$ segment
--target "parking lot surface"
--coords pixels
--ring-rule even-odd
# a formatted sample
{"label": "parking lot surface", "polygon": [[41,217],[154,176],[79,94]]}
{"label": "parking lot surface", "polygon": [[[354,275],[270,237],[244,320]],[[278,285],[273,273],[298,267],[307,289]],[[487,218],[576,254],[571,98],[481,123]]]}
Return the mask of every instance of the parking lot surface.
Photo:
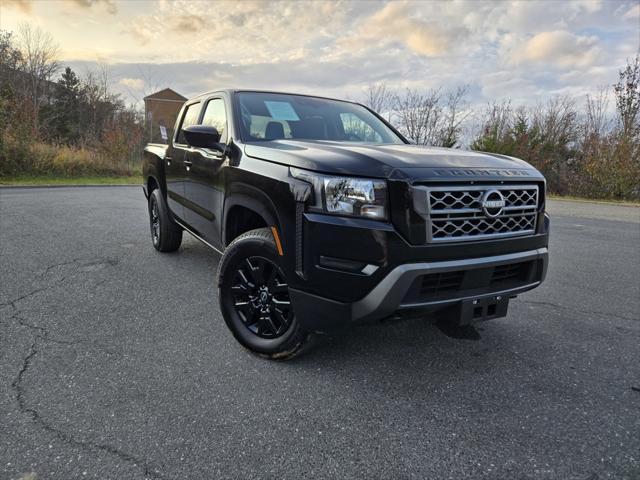
{"label": "parking lot surface", "polygon": [[139,187],[0,189],[0,478],[76,479],[352,478],[481,479],[640,479],[640,209],[631,207],[551,201],[552,226],[549,273],[545,285],[512,301],[508,317],[479,324],[476,336],[453,338],[421,319],[349,329],[320,337],[312,351],[290,362],[270,362],[247,353],[235,341],[220,317],[214,280],[218,256],[188,235],[177,254],[158,254],[151,245],[144,197]]}

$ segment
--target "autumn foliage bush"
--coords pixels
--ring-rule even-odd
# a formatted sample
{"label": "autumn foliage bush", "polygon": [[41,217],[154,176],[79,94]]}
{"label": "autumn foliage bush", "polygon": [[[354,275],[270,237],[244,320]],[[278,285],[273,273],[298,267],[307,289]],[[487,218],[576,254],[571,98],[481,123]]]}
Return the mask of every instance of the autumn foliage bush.
{"label": "autumn foliage bush", "polygon": [[11,34],[0,31],[0,176],[35,175],[77,176],[92,175],[133,175],[140,171],[140,159],[144,141],[141,114],[134,109],[126,106],[120,97],[110,93],[107,72],[89,73],[81,80],[68,66],[55,82],[53,77],[58,71],[50,40],[41,32],[30,31],[28,36],[33,42],[28,55],[15,47]]}
{"label": "autumn foliage bush", "polygon": [[619,81],[612,87],[615,100],[615,112],[612,116],[609,109],[611,92],[603,87],[597,95],[587,95],[583,109],[579,110],[574,99],[567,97],[559,97],[530,109],[523,107],[514,109],[509,102],[497,103],[490,106],[483,114],[481,131],[471,145],[472,149],[503,154],[524,159],[540,170],[546,177],[549,191],[558,194],[600,198],[640,200],[640,61],[638,57],[619,73]]}
{"label": "autumn foliage bush", "polygon": [[[381,112],[406,136],[419,144],[457,148],[468,145],[474,150],[501,154],[520,158],[532,164],[545,175],[550,193],[597,198],[640,200],[640,63],[637,57],[619,72],[618,82],[610,87],[601,87],[598,95],[588,94],[583,99],[572,97],[555,97],[532,106],[513,106],[509,99],[495,102],[478,111],[469,108],[465,98],[467,87],[462,87],[445,94],[439,89],[424,90],[410,89],[395,93],[383,83],[370,86],[364,102],[374,110]],[[464,130],[471,132],[465,142]],[[470,122],[476,122],[476,127],[467,128]]]}

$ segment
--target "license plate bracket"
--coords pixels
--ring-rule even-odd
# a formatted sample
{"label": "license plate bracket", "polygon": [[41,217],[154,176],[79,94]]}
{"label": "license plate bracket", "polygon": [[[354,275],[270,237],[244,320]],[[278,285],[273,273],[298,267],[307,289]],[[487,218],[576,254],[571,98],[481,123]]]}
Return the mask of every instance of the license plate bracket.
{"label": "license plate bracket", "polygon": [[509,298],[504,296],[494,295],[495,296],[478,297],[478,298],[463,300],[459,306],[457,320],[457,325],[468,325],[477,322],[506,316],[509,302]]}

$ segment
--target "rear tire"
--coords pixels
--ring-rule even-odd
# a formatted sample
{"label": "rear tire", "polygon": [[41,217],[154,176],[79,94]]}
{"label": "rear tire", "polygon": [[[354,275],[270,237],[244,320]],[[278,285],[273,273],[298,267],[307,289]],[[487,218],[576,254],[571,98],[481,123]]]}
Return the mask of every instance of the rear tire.
{"label": "rear tire", "polygon": [[180,247],[182,239],[182,228],[171,219],[167,205],[159,189],[154,189],[149,197],[148,207],[149,213],[152,242],[155,249],[161,252],[171,252],[175,251]]}
{"label": "rear tire", "polygon": [[220,306],[225,322],[239,343],[252,352],[270,359],[289,359],[301,353],[310,340],[310,334],[302,328],[294,313],[290,299],[288,286],[281,267],[281,261],[270,228],[261,228],[244,233],[235,239],[226,249],[221,259],[218,270],[218,295]]}

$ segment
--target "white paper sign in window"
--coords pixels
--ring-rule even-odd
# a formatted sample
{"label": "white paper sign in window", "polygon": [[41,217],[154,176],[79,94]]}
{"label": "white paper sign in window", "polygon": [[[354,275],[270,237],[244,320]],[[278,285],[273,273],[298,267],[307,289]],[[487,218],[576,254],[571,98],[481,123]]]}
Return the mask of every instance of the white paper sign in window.
{"label": "white paper sign in window", "polygon": [[275,120],[292,121],[298,121],[299,118],[293,107],[289,102],[273,101],[264,101],[264,103],[269,112],[270,116]]}

